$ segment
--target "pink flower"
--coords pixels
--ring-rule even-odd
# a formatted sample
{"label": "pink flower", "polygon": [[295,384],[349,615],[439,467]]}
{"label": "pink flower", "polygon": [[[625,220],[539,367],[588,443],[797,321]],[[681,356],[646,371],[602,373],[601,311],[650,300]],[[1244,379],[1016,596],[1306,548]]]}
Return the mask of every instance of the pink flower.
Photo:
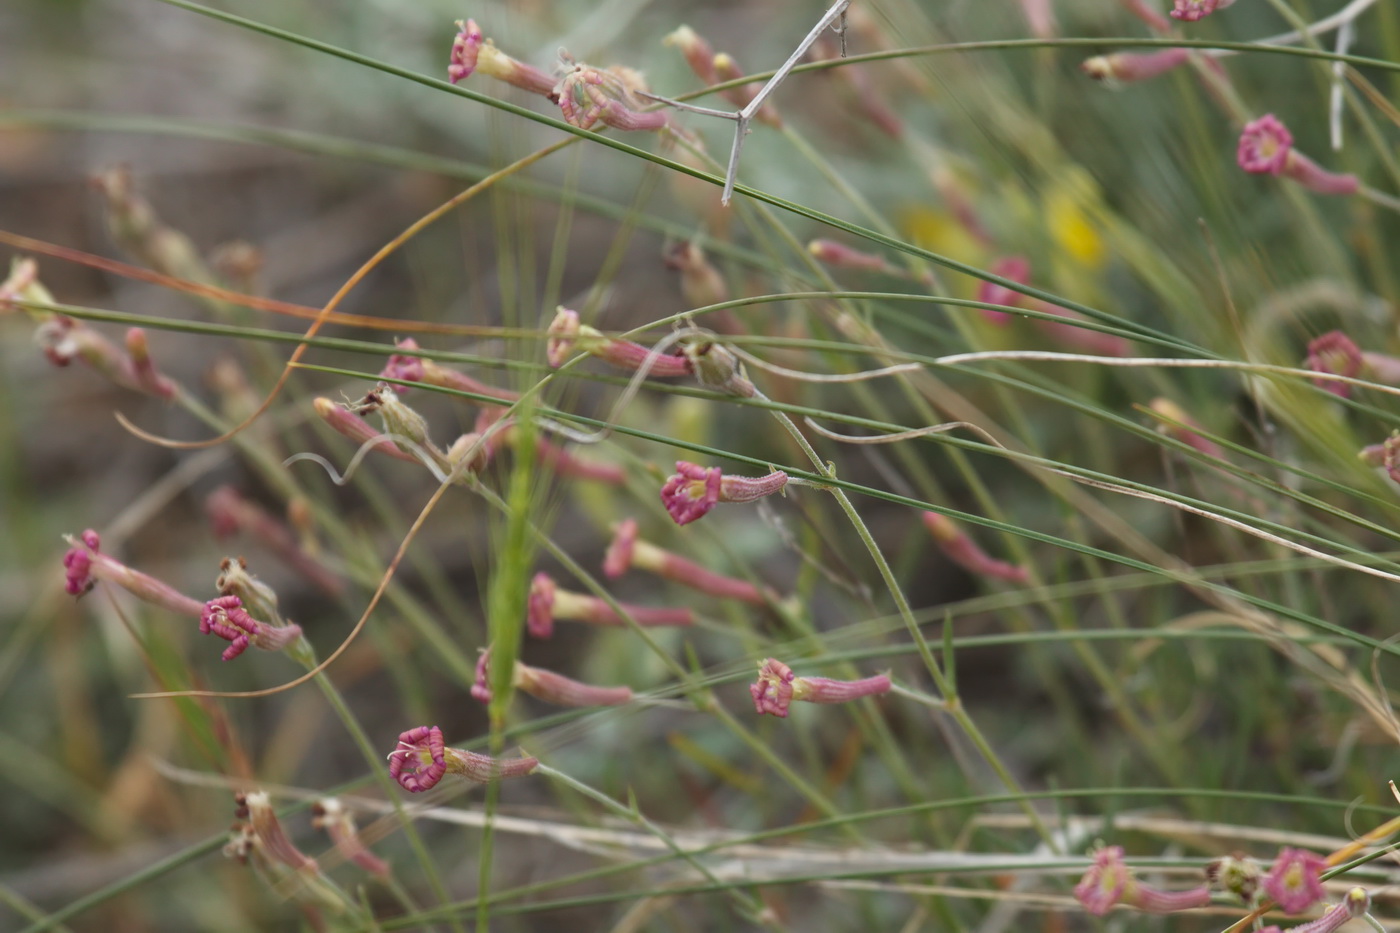
{"label": "pink flower", "polygon": [[475,22],[458,20],[457,24],[459,31],[453,42],[448,69],[449,81],[455,84],[478,71],[489,76],[536,94],[552,98],[555,80],[537,68],[518,61],[499,51],[490,39],[486,39]]}
{"label": "pink flower", "polygon": [[470,20],[458,21],[459,33],[455,38],[452,46],[448,71],[449,81],[454,84],[470,76],[476,69],[479,53],[484,37],[475,21]]}
{"label": "pink flower", "polygon": [[722,472],[718,467],[706,468],[684,461],[678,461],[676,465],[678,473],[667,479],[660,492],[661,499],[667,511],[678,525],[685,525],[702,517],[710,511],[719,501]]}
{"label": "pink flower", "polygon": [[1237,161],[1240,167],[1249,173],[1280,175],[1284,170],[1293,142],[1293,137],[1284,124],[1271,114],[1267,114],[1246,124],[1240,137],[1237,154]]}
{"label": "pink flower", "polygon": [[1138,882],[1123,860],[1123,849],[1117,846],[1103,847],[1096,853],[1094,863],[1074,889],[1075,896],[1090,913],[1101,916],[1105,914],[1116,904],[1123,903],[1147,912],[1164,913],[1201,907],[1211,903],[1211,893],[1208,885],[1177,891],[1164,890]]}
{"label": "pink flower", "polygon": [[445,744],[440,727],[418,726],[399,735],[398,747],[388,756],[390,776],[409,792],[415,793],[425,791],[436,785],[446,773]]}
{"label": "pink flower", "polygon": [[80,537],[83,547],[72,547],[64,555],[63,562],[66,573],[65,588],[68,593],[80,596],[91,590],[96,585],[91,573],[92,563],[92,552],[96,552],[100,546],[100,537],[93,529],[86,529]]}
{"label": "pink flower", "polygon": [[790,702],[801,701],[822,704],[849,702],[862,697],[884,694],[890,691],[892,685],[887,675],[879,675],[854,681],[848,681],[817,677],[796,677],[787,665],[773,658],[766,658],[759,666],[758,679],[749,688],[757,713],[774,715],[786,719]]}
{"label": "pink flower", "polygon": [[200,620],[200,633],[213,634],[229,642],[230,646],[222,652],[222,660],[233,660],[251,646],[270,651],[282,651],[298,641],[303,633],[298,625],[274,626],[253,618],[243,607],[242,601],[238,596],[229,595],[216,598],[207,602]]}
{"label": "pink flower", "polygon": [[131,568],[100,551],[100,538],[95,531],[88,529],[77,539],[66,537],[71,549],[63,557],[65,572],[65,590],[76,595],[83,595],[93,586],[95,580],[101,580],[120,586],[140,599],[179,614],[200,618],[204,605],[154,577]]}
{"label": "pink flower", "polygon": [[1315,192],[1330,195],[1345,195],[1354,193],[1361,187],[1356,175],[1335,173],[1326,170],[1292,147],[1293,138],[1283,123],[1269,113],[1245,125],[1239,143],[1237,159],[1239,166],[1248,172],[1283,175]]}
{"label": "pink flower", "polygon": [[[1015,307],[1019,307],[1027,297],[998,283],[984,280],[978,283],[977,301],[984,303]],[[1030,264],[1026,258],[1021,256],[1010,256],[999,260],[993,264],[990,271],[999,276],[1024,285],[1029,283]],[[982,314],[988,320],[999,325],[1005,325],[1012,317],[1006,312],[984,307]]]}
{"label": "pink flower", "polygon": [[46,357],[56,366],[66,367],[76,358],[117,385],[166,400],[173,398],[177,391],[176,384],[157,371],[151,358],[145,332],[139,328],[128,329],[125,353],[95,330],[68,316],[55,314],[49,317],[35,332],[35,338]]}
{"label": "pink flower", "polygon": [[1168,14],[1173,18],[1184,21],[1193,22],[1203,18],[1218,10],[1223,9],[1233,4],[1236,0],[1174,0],[1174,9]]}
{"label": "pink flower", "polygon": [[1134,884],[1130,870],[1123,861],[1123,849],[1117,845],[1100,848],[1095,854],[1094,863],[1073,890],[1076,898],[1090,913],[1100,917],[1122,900],[1130,885]]}
{"label": "pink flower", "polygon": [[1326,895],[1319,875],[1328,867],[1325,859],[1315,853],[1283,846],[1263,882],[1264,891],[1281,909],[1290,914],[1302,913]]}
{"label": "pink flower", "polygon": [[755,478],[724,475],[718,467],[704,468],[686,461],[676,461],[677,473],[668,478],[660,493],[662,503],[677,525],[684,525],[703,517],[719,502],[738,503],[747,502],[779,492],[787,485],[788,476],[782,471],[775,471],[765,476]]}
{"label": "pink flower", "polygon": [[503,778],[528,775],[540,764],[536,758],[495,759],[465,750],[446,747],[440,727],[419,726],[400,734],[396,749],[388,755],[390,776],[408,791],[416,793],[432,789],[448,772],[478,783],[488,783]]}
{"label": "pink flower", "polygon": [[[1342,331],[1334,330],[1321,335],[1309,343],[1307,356],[1304,362],[1305,367],[1320,373],[1339,375],[1349,378],[1358,378],[1363,366],[1363,356],[1358,346]],[[1349,398],[1353,387],[1347,383],[1334,380],[1314,379],[1314,385],[1343,398]]]}

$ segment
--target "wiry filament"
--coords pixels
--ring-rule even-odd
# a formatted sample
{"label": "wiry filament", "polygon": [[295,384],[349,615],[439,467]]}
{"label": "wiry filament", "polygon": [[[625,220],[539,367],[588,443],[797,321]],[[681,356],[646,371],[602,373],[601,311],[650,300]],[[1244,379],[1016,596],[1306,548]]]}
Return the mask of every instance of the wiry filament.
{"label": "wiry filament", "polygon": [[961,427],[976,433],[990,444],[1002,449],[1008,449],[986,430],[970,422],[950,422],[922,428],[886,434],[862,436],[842,434],[822,427],[809,417],[804,417],[805,423],[814,431],[824,437],[844,443],[857,444],[884,444],[947,432]]}
{"label": "wiry filament", "polygon": [[922,364],[912,362],[908,362],[875,369],[846,374],[822,374],[790,369],[763,360],[736,347],[730,346],[729,350],[739,357],[758,368],[780,375],[797,380],[818,383],[848,383],[862,381],[921,369]]}

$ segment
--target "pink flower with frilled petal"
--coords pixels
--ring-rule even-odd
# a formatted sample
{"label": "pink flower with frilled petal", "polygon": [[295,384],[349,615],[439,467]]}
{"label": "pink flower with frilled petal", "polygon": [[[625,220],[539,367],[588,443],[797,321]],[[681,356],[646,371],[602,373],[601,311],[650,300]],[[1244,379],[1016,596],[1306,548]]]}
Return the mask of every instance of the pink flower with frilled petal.
{"label": "pink flower with frilled petal", "polygon": [[749,687],[758,714],[769,714],[782,718],[788,717],[789,706],[793,699],[795,675],[787,665],[773,658],[769,658],[760,664],[758,680]]}
{"label": "pink flower with frilled petal", "polygon": [[849,702],[865,697],[887,693],[893,688],[889,677],[883,674],[852,681],[820,677],[796,677],[787,664],[772,658],[768,658],[759,664],[758,680],[749,687],[758,714],[770,714],[783,718],[787,717],[790,703],[799,701],[820,704],[829,704]]}
{"label": "pink flower with frilled petal", "polygon": [[241,655],[250,645],[263,650],[276,651],[284,650],[299,640],[302,633],[298,625],[274,626],[256,619],[249,614],[238,596],[226,595],[207,601],[200,619],[200,633],[213,634],[229,642],[230,646],[222,652],[222,659],[227,662]]}
{"label": "pink flower with frilled petal", "polygon": [[1264,892],[1286,913],[1295,914],[1303,912],[1326,895],[1319,875],[1328,867],[1325,859],[1312,852],[1284,846],[1263,881]]}
{"label": "pink flower with frilled petal", "polygon": [[1239,139],[1237,161],[1240,167],[1249,173],[1278,175],[1283,173],[1293,144],[1293,137],[1284,124],[1271,114],[1267,114],[1246,124]]}
{"label": "pink flower with frilled petal", "polygon": [[[527,630],[533,638],[546,638],[551,637],[555,619],[584,622],[589,624],[614,626],[624,624],[624,619],[604,600],[595,596],[570,591],[559,587],[547,573],[539,572],[533,579],[527,603]],[[685,608],[639,606],[620,603],[622,611],[640,626],[689,626],[694,624],[694,613]]]}
{"label": "pink flower with frilled petal", "polygon": [[476,69],[479,53],[484,37],[474,20],[458,21],[459,32],[453,42],[448,69],[449,81],[454,84],[470,76]]}
{"label": "pink flower with frilled petal", "polygon": [[775,471],[762,477],[725,476],[718,467],[704,468],[686,461],[677,461],[677,473],[668,478],[660,493],[662,502],[677,525],[684,525],[703,517],[719,502],[736,503],[749,502],[781,491],[788,482],[787,474],[782,471]]}
{"label": "pink flower with frilled petal", "polygon": [[498,759],[465,750],[446,747],[441,730],[437,727],[418,726],[401,734],[396,749],[388,755],[390,776],[407,790],[414,793],[428,790],[440,782],[444,775],[451,773],[478,783],[488,783],[504,778],[531,774],[538,766],[538,759],[531,757]]}
{"label": "pink flower with frilled petal", "polygon": [[440,727],[419,726],[404,732],[399,736],[397,748],[388,756],[390,776],[408,791],[414,793],[429,790],[438,783],[447,772],[447,764],[445,758],[445,744]]}
{"label": "pink flower with frilled petal", "polygon": [[663,486],[660,493],[661,499],[668,513],[678,525],[685,525],[702,517],[710,511],[719,500],[722,471],[718,467],[704,468],[686,461],[677,461],[676,466],[678,472],[670,477]]}
{"label": "pink flower with frilled petal", "polygon": [[1101,916],[1122,900],[1132,882],[1131,872],[1123,860],[1123,848],[1118,846],[1108,846],[1098,850],[1093,864],[1073,890],[1075,896],[1090,913]]}

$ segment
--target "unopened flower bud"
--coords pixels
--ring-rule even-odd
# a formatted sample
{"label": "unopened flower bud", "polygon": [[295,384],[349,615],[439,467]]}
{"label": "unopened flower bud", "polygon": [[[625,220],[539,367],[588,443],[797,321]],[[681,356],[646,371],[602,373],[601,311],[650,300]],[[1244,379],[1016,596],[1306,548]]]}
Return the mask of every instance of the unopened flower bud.
{"label": "unopened flower bud", "polygon": [[[418,345],[411,337],[397,341],[398,353],[391,355],[388,362],[380,374],[381,378],[422,383],[495,398],[509,403],[519,399],[518,393],[480,382],[453,368],[441,366],[432,360],[418,356],[412,352],[420,349]],[[407,386],[397,386],[400,395],[410,390]]]}
{"label": "unopened flower bud", "polygon": [[715,52],[708,42],[687,25],[682,25],[663,38],[663,44],[677,48],[682,54],[694,73],[706,84],[714,84],[719,83],[714,64]]}
{"label": "unopened flower bud", "polygon": [[427,423],[423,416],[399,400],[397,392],[388,383],[381,383],[367,394],[355,405],[354,413],[377,412],[384,422],[386,433],[393,435],[392,439],[402,452],[412,455],[415,460],[424,457],[444,470],[450,465],[430,439]]}
{"label": "unopened flower bud", "polygon": [[939,547],[950,560],[972,573],[996,578],[1023,585],[1029,582],[1029,574],[1025,567],[993,558],[980,548],[952,519],[935,512],[925,511],[922,515],[923,522]]}
{"label": "unopened flower bud", "polygon": [[[634,693],[627,686],[601,687],[587,684],[541,668],[532,667],[517,660],[512,675],[512,684],[514,688],[545,702],[564,707],[583,707],[622,705],[631,702]],[[490,649],[481,651],[476,668],[476,679],[471,691],[473,697],[483,703],[490,703],[492,698],[489,682]]]}
{"label": "unopened flower bud", "polygon": [[649,348],[630,341],[609,338],[593,327],[581,324],[577,312],[560,306],[547,331],[546,357],[551,367],[559,367],[575,352],[597,356],[618,367],[634,371],[644,369],[649,376],[662,377],[690,375],[690,361],[684,357],[665,353],[653,353]]}
{"label": "unopened flower bud", "polygon": [[[358,444],[363,444],[382,435],[360,416],[346,407],[324,397],[317,397],[312,404],[316,412],[330,427]],[[376,443],[373,450],[401,460],[417,463],[418,457],[399,448],[392,440],[386,438]]]}
{"label": "unopened flower bud", "polygon": [[1110,84],[1138,82],[1156,77],[1189,61],[1191,52],[1185,48],[1170,48],[1150,53],[1119,53],[1091,58],[1081,64],[1080,69],[1091,78]]}
{"label": "unopened flower bud", "polygon": [[605,553],[603,568],[606,576],[615,579],[634,567],[652,572],[662,577],[711,595],[726,598],[732,598],[755,604],[763,604],[777,600],[777,595],[746,581],[718,574],[688,559],[638,538],[636,521],[630,518],[613,526],[614,536]]}
{"label": "unopened flower bud", "polygon": [[[555,620],[568,620],[608,626],[624,625],[625,621],[608,603],[600,598],[559,588],[548,574],[539,571],[533,578],[527,600],[527,630],[533,638],[547,638],[552,635]],[[619,603],[620,608],[638,625],[646,627],[669,626],[689,626],[694,624],[694,614],[686,608],[650,607]]]}
{"label": "unopened flower bud", "polygon": [[825,239],[814,239],[808,245],[808,251],[815,258],[824,264],[835,267],[887,273],[893,271],[885,259],[879,255],[862,252],[833,240]]}

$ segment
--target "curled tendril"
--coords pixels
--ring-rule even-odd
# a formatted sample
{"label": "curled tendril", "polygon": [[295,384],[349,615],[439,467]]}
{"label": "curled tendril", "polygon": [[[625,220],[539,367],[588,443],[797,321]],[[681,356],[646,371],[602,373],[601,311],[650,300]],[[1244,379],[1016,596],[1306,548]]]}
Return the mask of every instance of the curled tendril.
{"label": "curled tendril", "polygon": [[324,457],[316,453],[304,452],[291,455],[283,461],[283,466],[288,466],[294,462],[307,461],[315,462],[323,467],[335,485],[344,486],[349,482],[366,456],[386,441],[391,441],[412,451],[422,465],[431,471],[441,484],[448,482],[449,478],[433,460],[426,449],[410,438],[397,433],[384,433],[368,439],[359,447],[342,474]]}

